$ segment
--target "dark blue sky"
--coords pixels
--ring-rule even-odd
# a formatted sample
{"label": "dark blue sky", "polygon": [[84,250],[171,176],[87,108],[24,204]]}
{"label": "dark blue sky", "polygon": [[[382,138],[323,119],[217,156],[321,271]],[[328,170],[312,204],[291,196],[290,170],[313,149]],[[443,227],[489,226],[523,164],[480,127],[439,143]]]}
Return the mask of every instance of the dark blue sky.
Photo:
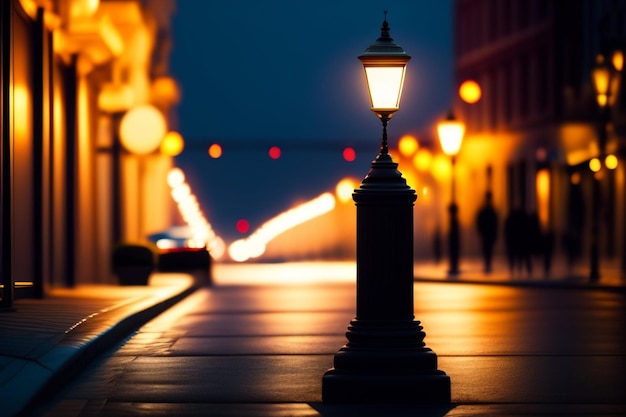
{"label": "dark blue sky", "polygon": [[[179,0],[174,20],[174,43],[171,58],[171,71],[182,86],[182,101],[178,108],[178,128],[186,140],[185,152],[176,158],[176,164],[184,170],[205,214],[217,232],[229,243],[240,236],[235,227],[238,219],[248,219],[252,230],[297,202],[307,201],[325,191],[332,191],[342,177],[364,178],[380,144],[381,123],[371,111],[362,66],[357,57],[378,38],[386,9],[392,36],[412,57],[408,67],[401,107],[389,125],[390,146],[404,133],[418,133],[445,114],[453,97],[452,62],[451,0],[267,0]],[[207,156],[206,150],[211,142],[219,142],[224,148],[223,157],[214,160]],[[357,160],[345,162],[340,154],[345,145],[357,146]],[[279,160],[271,160],[266,153],[269,146],[279,144],[284,153]]]}
{"label": "dark blue sky", "polygon": [[451,0],[320,0],[310,1],[276,0],[265,1],[251,0],[179,0],[174,18],[174,45],[171,57],[171,70],[182,86],[182,101],[179,106],[178,128],[188,143],[201,141],[258,140],[373,140],[376,151],[380,134],[380,123],[371,111],[361,64],[356,57],[379,36],[384,10],[388,10],[391,35],[412,57],[408,67],[401,107],[390,124],[391,142],[404,133],[418,133],[446,111],[452,98],[452,61]]}

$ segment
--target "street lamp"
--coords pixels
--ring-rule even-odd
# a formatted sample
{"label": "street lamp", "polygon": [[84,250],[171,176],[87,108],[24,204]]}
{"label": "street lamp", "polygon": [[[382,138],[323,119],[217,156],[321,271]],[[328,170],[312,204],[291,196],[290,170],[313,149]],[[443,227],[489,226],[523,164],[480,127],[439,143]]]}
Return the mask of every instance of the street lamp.
{"label": "street lamp", "polygon": [[[608,135],[607,130],[607,124],[610,119],[610,107],[615,101],[619,89],[620,75],[621,68],[623,64],[623,56],[620,50],[613,55],[611,62],[607,62],[603,54],[597,55],[596,64],[591,71],[591,77],[596,96],[597,103],[600,111],[598,142],[599,154],[599,161],[603,161],[606,150],[606,144]],[[596,281],[600,280],[599,261],[600,217],[601,216],[602,198],[600,191],[600,176],[595,173],[592,187],[592,216],[590,262],[590,281]]]}
{"label": "street lamp", "polygon": [[451,201],[449,207],[450,222],[449,233],[449,258],[450,263],[448,271],[449,275],[457,275],[459,271],[460,234],[458,218],[458,207],[456,203],[455,176],[456,176],[455,169],[456,156],[460,149],[465,131],[465,125],[454,117],[454,114],[450,111],[446,119],[442,121],[437,125],[437,129],[440,143],[444,153],[451,158],[452,171],[451,178]]}
{"label": "street lamp", "polygon": [[371,164],[371,168],[358,189],[354,190],[353,196],[357,211],[357,252],[356,317],[351,321],[346,334],[348,341],[334,357],[334,367],[323,375],[322,393],[323,401],[330,403],[429,403],[448,404],[450,400],[450,378],[437,368],[437,355],[425,345],[423,328],[414,317],[413,232],[413,204],[416,198],[415,191],[408,186],[388,152],[386,126],[393,113],[398,110],[406,66],[410,56],[389,37],[389,27],[385,17],[380,36],[359,58],[363,64],[371,101],[371,108],[383,123],[383,135],[379,153]]}

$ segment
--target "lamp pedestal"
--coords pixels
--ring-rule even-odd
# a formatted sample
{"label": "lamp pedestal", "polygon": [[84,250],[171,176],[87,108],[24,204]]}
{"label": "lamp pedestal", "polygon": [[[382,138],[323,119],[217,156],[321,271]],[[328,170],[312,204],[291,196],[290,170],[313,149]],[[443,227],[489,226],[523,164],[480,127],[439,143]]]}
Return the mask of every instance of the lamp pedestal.
{"label": "lamp pedestal", "polygon": [[450,404],[450,379],[444,372],[437,369],[437,355],[423,343],[425,335],[419,321],[414,320],[413,229],[413,204],[416,198],[415,191],[409,187],[387,152],[382,149],[360,187],[353,195],[357,210],[357,305],[356,318],[351,321],[346,334],[348,342],[334,357],[334,367],[323,375],[322,396],[325,403],[403,403]]}

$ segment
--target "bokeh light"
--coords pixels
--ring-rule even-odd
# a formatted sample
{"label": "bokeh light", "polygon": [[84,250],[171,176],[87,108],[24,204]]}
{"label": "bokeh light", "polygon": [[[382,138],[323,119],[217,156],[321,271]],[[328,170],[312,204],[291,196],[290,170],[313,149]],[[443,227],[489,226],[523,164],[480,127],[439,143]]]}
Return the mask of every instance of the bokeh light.
{"label": "bokeh light", "polygon": [[356,151],[351,147],[345,147],[343,151],[343,157],[345,161],[349,162],[353,162],[356,158]]}
{"label": "bokeh light", "polygon": [[349,178],[344,178],[337,184],[336,189],[336,195],[340,202],[344,203],[352,201],[352,195],[354,191],[357,186],[356,180]]}
{"label": "bokeh light", "polygon": [[261,256],[265,251],[267,244],[279,235],[290,229],[311,219],[331,211],[335,206],[335,197],[330,193],[324,193],[316,198],[284,212],[276,216],[263,224],[247,238],[238,240],[232,243],[229,247],[228,252],[231,258],[237,262],[243,262],[249,259]]}
{"label": "bokeh light", "polygon": [[121,120],[119,130],[120,140],[125,149],[129,150],[131,153],[141,155],[151,153],[157,149],[166,133],[166,122],[164,117],[160,110],[151,105],[141,105],[133,108],[126,113]]}
{"label": "bokeh light", "polygon": [[399,140],[398,145],[398,149],[401,154],[406,157],[411,157],[417,150],[419,146],[418,142],[416,137],[412,135],[403,135]]}
{"label": "bokeh light", "polygon": [[615,155],[611,154],[610,154],[606,156],[605,160],[605,164],[608,169],[613,170],[617,168],[618,166],[618,159]]}
{"label": "bokeh light", "polygon": [[250,229],[250,225],[248,221],[245,219],[239,219],[236,223],[236,228],[239,233],[243,234],[247,233]]}
{"label": "bokeh light", "polygon": [[184,142],[183,138],[181,134],[175,131],[171,131],[166,134],[161,143],[160,148],[162,154],[169,156],[177,156],[183,151],[184,147]]}
{"label": "bokeh light", "polygon": [[270,158],[272,159],[276,159],[280,158],[281,154],[281,149],[277,146],[271,146],[268,152]]}
{"label": "bokeh light", "polygon": [[592,172],[598,172],[601,168],[601,163],[600,159],[596,158],[592,158],[589,162],[589,167]]}
{"label": "bokeh light", "polygon": [[470,80],[466,80],[460,85],[459,90],[459,95],[461,99],[465,102],[469,104],[473,104],[479,101],[482,95],[481,89],[479,85],[476,81]]}
{"label": "bokeh light", "polygon": [[221,157],[222,155],[222,149],[221,145],[214,143],[209,147],[208,151],[208,155],[212,158],[216,159]]}
{"label": "bokeh light", "polygon": [[413,163],[415,167],[418,171],[429,171],[433,158],[431,152],[427,149],[420,149],[416,154],[413,159]]}

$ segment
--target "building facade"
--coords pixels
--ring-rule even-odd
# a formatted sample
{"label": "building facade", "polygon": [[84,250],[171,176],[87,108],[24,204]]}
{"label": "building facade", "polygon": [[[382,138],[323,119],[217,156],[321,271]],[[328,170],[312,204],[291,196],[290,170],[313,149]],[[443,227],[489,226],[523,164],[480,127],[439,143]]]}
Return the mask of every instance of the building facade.
{"label": "building facade", "polygon": [[[467,180],[462,189],[461,201],[468,201],[461,214],[464,226],[472,227],[473,216],[478,211],[484,191],[491,190],[503,227],[506,216],[515,208],[536,215],[543,235],[552,239],[554,251],[578,258],[588,256],[594,218],[599,218],[600,254],[603,259],[624,258],[626,227],[622,213],[626,212],[625,151],[625,104],[623,82],[619,94],[615,90],[604,120],[597,103],[591,76],[598,55],[603,54],[608,60],[616,52],[623,52],[626,45],[626,0],[574,0],[565,2],[556,0],[456,0],[455,5],[455,77],[458,85],[467,80],[474,80],[481,86],[482,97],[476,104],[468,104],[458,98],[453,107],[468,128],[459,158]],[[592,158],[616,155],[620,163],[604,167],[596,175],[588,167]],[[594,180],[599,182],[599,193],[594,194]],[[504,239],[500,239],[501,250],[504,254]],[[614,79],[622,76],[617,72]]]}
{"label": "building facade", "polygon": [[[126,113],[138,106],[151,105],[163,114],[168,129],[174,129],[172,112],[179,95],[175,81],[169,78],[167,62],[170,47],[169,22],[175,7],[172,0],[117,1],[52,0],[7,0],[0,3],[0,93],[1,130],[0,135],[0,246],[0,307],[10,307],[15,298],[27,296],[43,297],[49,285],[70,286],[84,282],[112,282],[114,278],[111,273],[110,257],[113,246],[121,241],[140,241],[147,233],[170,226],[173,213],[165,182],[173,158],[155,151],[137,156],[121,146],[117,126]],[[146,210],[150,201],[166,202],[157,209]]]}

